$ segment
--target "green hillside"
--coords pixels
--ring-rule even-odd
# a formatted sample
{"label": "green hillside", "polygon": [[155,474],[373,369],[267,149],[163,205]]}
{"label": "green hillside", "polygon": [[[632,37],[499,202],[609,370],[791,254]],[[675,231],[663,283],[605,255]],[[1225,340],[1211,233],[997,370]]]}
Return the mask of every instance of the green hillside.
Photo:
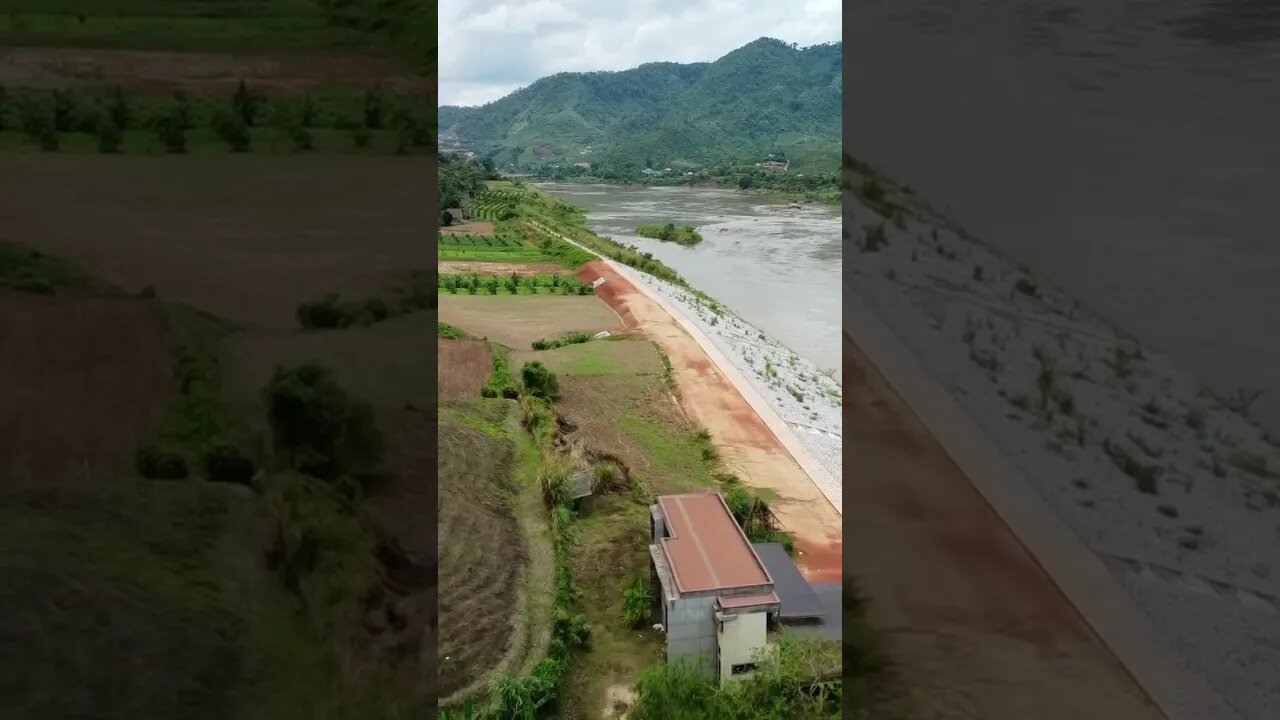
{"label": "green hillside", "polygon": [[841,74],[842,46],[838,43],[801,48],[770,38],[761,38],[709,64],[652,63],[621,72],[562,73],[541,79],[497,101],[478,107],[440,107],[440,132],[456,136],[463,146],[499,164],[523,166],[551,160],[593,163],[615,167],[696,166],[733,159],[751,160],[770,153],[787,158],[797,167],[835,168],[839,161],[842,85]]}

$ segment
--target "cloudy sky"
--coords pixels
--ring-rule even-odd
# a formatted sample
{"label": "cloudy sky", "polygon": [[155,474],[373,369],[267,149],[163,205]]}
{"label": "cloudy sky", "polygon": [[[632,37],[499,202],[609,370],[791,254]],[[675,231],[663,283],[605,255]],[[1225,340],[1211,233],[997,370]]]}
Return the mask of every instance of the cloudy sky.
{"label": "cloudy sky", "polygon": [[476,105],[495,100],[544,76],[563,71],[623,70],[651,61],[695,62],[713,60],[759,37],[768,36],[803,46],[840,40],[841,0],[439,0],[439,101],[441,105]]}

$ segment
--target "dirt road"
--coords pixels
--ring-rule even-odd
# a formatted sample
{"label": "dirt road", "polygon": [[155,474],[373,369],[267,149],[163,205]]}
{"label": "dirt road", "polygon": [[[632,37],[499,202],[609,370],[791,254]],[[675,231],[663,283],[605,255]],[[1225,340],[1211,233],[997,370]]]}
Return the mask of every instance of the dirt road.
{"label": "dirt road", "polygon": [[848,529],[851,565],[858,568],[859,582],[871,601],[871,622],[888,634],[890,650],[921,717],[992,720],[1141,720],[1163,717],[1133,680],[912,411],[846,335],[843,360],[845,449],[857,462],[856,480],[843,488],[852,510]]}
{"label": "dirt road", "polygon": [[771,505],[782,527],[796,536],[801,571],[812,581],[835,581],[841,577],[841,523],[839,514],[736,389],[715,366],[704,351],[670,314],[601,260],[584,265],[575,273],[580,280],[589,283],[602,276],[606,282],[597,288],[597,295],[617,313],[627,329],[635,330],[657,343],[669,357],[685,413],[697,424],[708,429],[727,466],[752,487],[766,489],[778,495]]}

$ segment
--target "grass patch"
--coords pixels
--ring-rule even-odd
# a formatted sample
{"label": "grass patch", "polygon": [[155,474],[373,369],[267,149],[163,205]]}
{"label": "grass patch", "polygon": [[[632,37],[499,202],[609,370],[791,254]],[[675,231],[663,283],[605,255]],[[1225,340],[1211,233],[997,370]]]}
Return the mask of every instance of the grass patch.
{"label": "grass patch", "polygon": [[502,398],[513,399],[519,397],[519,390],[514,379],[509,370],[507,357],[500,348],[493,347],[493,372],[481,391],[482,397],[491,398]]}
{"label": "grass patch", "polygon": [[47,255],[25,245],[0,239],[0,286],[32,294],[56,296],[80,295],[107,292],[109,288],[90,276],[73,263]]}
{"label": "grass patch", "polygon": [[469,339],[469,335],[460,329],[447,323],[437,322],[438,330],[438,337],[445,339]]}

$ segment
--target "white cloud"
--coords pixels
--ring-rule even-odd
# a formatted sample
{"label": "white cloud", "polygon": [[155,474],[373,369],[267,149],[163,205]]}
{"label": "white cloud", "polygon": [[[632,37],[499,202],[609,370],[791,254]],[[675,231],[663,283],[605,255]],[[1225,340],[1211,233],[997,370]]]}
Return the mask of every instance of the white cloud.
{"label": "white cloud", "polygon": [[841,0],[439,0],[439,100],[442,105],[475,105],[495,100],[544,76],[564,71],[622,70],[653,61],[693,62],[711,61],[764,35],[803,46],[840,40]]}

